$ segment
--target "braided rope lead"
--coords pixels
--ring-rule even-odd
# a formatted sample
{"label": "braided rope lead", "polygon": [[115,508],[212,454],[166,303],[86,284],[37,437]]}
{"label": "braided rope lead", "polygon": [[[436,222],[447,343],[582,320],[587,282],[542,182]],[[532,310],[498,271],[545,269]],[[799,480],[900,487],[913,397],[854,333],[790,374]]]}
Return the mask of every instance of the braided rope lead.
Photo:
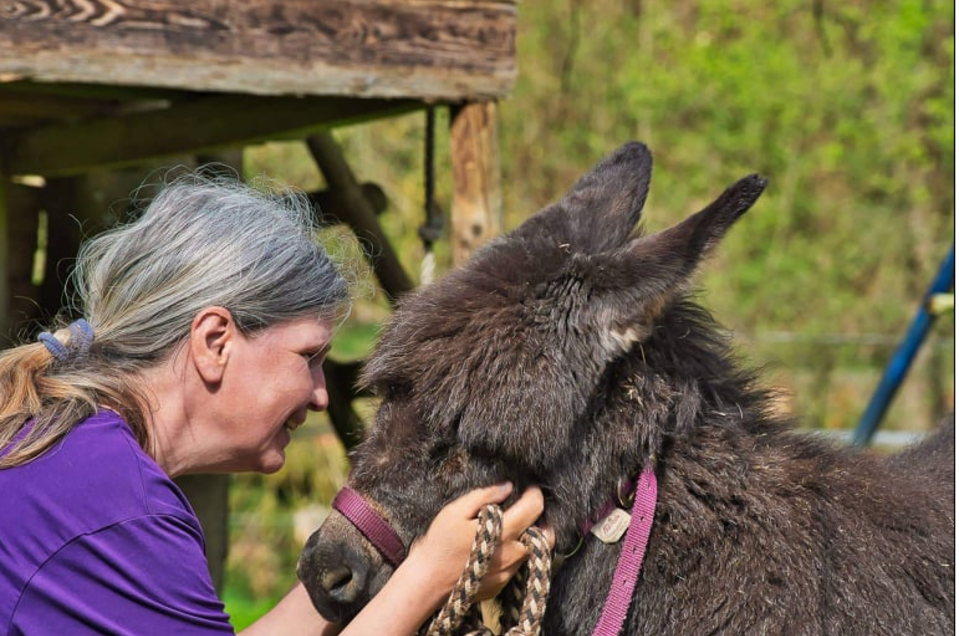
{"label": "braided rope lead", "polygon": [[[461,625],[470,630],[463,636],[492,636],[492,631],[483,626],[475,599],[481,581],[489,569],[490,560],[502,533],[502,511],[497,505],[487,505],[480,511],[477,531],[466,566],[460,578],[443,608],[439,612],[425,632],[426,636],[453,636]],[[502,595],[504,605],[503,612],[515,625],[504,636],[538,636],[549,591],[551,558],[548,543],[540,528],[531,527],[520,537],[530,554],[527,562]]]}
{"label": "braided rope lead", "polygon": [[514,627],[506,632],[507,636],[539,636],[542,620],[545,613],[547,599],[549,594],[551,558],[549,545],[542,530],[531,526],[521,538],[530,554],[526,567],[526,592],[519,613],[519,619]]}

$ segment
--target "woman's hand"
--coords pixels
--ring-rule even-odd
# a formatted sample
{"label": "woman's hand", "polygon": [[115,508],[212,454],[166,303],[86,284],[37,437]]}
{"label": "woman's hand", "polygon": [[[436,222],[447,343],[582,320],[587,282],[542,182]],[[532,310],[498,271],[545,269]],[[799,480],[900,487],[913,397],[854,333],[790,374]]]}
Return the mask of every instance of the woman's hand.
{"label": "woman's hand", "polygon": [[[468,559],[478,526],[477,515],[485,505],[504,501],[512,490],[512,485],[507,483],[474,490],[447,504],[438,514],[425,534],[413,544],[409,559],[428,574],[426,578],[436,609],[444,602],[460,577]],[[502,535],[490,562],[490,568],[481,583],[478,598],[482,600],[496,596],[516,573],[528,557],[527,548],[518,540],[524,531],[533,524],[543,511],[543,495],[539,488],[531,487],[511,506],[504,513]],[[552,546],[554,541],[551,531],[547,530],[547,538]]]}
{"label": "woman's hand", "polygon": [[[409,555],[378,594],[371,601],[344,629],[340,636],[361,636],[374,633],[380,636],[408,636],[414,634],[447,599],[465,567],[478,526],[477,515],[484,505],[503,502],[513,489],[509,483],[472,491],[448,504],[436,516],[425,535],[414,542]],[[518,538],[543,512],[543,497],[539,488],[531,487],[504,514],[502,538],[491,559],[490,569],[481,583],[479,598],[492,598],[502,589],[529,555]],[[315,613],[301,584],[290,596],[289,606],[304,614],[313,613],[310,620],[294,620],[291,612],[286,613],[292,619],[285,625],[303,625],[314,631],[304,633],[332,636],[340,627],[327,623]],[[555,541],[552,532],[545,530],[551,548]]]}

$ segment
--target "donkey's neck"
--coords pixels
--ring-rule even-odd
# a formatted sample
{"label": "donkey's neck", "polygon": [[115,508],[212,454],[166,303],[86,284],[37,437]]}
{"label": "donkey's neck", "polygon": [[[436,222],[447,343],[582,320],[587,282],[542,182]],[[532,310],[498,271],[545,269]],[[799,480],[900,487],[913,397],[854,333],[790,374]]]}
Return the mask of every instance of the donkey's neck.
{"label": "donkey's neck", "polygon": [[689,303],[679,302],[654,326],[651,337],[609,367],[584,418],[578,421],[574,444],[569,446],[548,480],[555,499],[546,511],[549,522],[556,531],[560,549],[576,544],[584,521],[616,495],[619,479],[636,477],[643,468],[652,462],[667,462],[674,448],[712,434],[707,431],[735,430],[737,434],[763,431],[767,425],[768,399],[766,393],[756,387],[752,375],[738,366],[722,334],[705,311]]}

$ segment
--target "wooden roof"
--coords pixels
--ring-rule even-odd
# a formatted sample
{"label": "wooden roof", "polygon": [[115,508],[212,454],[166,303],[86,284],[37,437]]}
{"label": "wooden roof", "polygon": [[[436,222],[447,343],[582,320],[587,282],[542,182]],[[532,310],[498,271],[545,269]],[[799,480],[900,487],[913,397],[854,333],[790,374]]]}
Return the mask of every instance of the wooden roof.
{"label": "wooden roof", "polygon": [[414,110],[428,103],[486,100],[507,95],[515,80],[516,0],[172,0],[13,0],[0,6],[0,172],[8,174],[70,175],[96,168],[118,167],[151,158],[201,152],[284,137],[301,137],[313,130]]}

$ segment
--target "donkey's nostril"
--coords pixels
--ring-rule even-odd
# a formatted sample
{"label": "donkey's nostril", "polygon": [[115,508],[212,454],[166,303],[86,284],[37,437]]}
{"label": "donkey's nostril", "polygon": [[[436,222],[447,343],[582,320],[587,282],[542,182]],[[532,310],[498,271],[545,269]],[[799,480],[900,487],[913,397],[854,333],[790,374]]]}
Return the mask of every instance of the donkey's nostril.
{"label": "donkey's nostril", "polygon": [[347,591],[353,580],[353,575],[351,570],[345,566],[329,569],[321,576],[321,584],[326,591],[332,596],[338,600],[343,601],[342,595]]}
{"label": "donkey's nostril", "polygon": [[372,572],[364,554],[345,542],[339,541],[322,541],[318,540],[304,550],[298,562],[297,571],[298,577],[303,583],[317,611],[329,621],[340,623],[349,621],[363,607],[370,597],[369,583]]}
{"label": "donkey's nostril", "polygon": [[344,564],[336,567],[332,567],[323,572],[320,578],[320,584],[331,599],[341,603],[351,603],[357,599],[363,584],[363,577]]}

